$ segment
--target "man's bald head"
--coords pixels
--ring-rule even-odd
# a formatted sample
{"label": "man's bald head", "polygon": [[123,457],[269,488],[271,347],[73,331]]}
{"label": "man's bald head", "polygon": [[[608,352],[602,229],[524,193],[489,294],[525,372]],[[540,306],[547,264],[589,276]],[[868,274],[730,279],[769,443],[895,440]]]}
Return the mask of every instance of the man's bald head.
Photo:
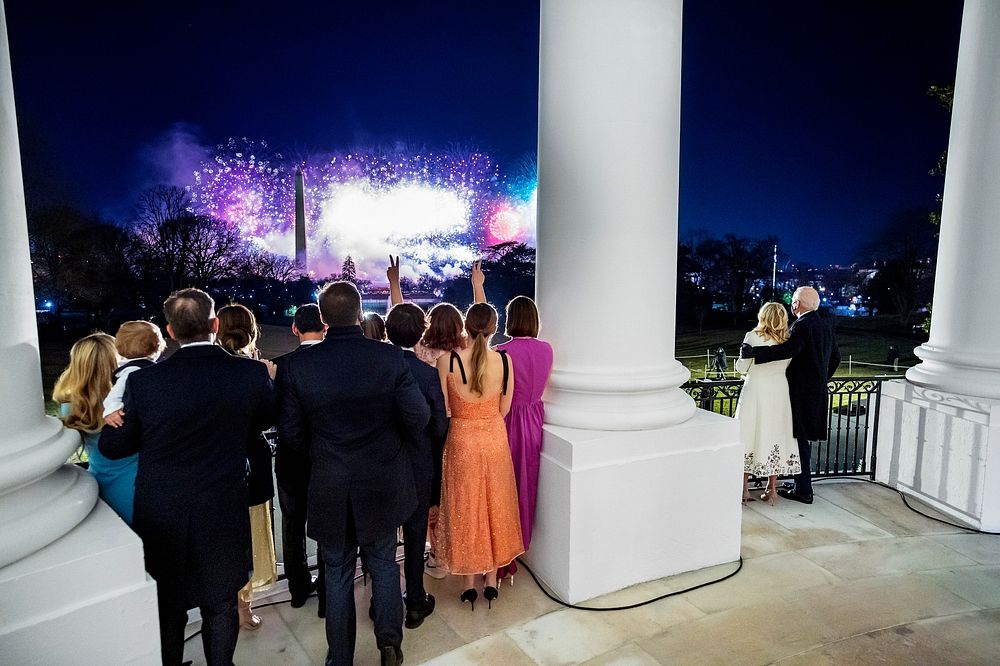
{"label": "man's bald head", "polygon": [[792,298],[792,311],[797,316],[819,309],[820,299],[819,294],[815,288],[807,286],[803,286],[796,289]]}

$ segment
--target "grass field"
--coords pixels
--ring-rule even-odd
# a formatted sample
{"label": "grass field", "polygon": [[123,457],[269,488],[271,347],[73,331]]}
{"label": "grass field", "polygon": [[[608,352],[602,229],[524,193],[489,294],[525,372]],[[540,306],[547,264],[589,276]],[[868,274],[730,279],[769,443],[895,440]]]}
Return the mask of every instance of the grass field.
{"label": "grass field", "polygon": [[[836,336],[843,360],[835,376],[871,376],[904,374],[906,368],[915,365],[918,361],[912,350],[919,345],[920,341],[910,336],[893,332],[894,323],[880,318],[835,318]],[[733,329],[707,329],[702,332],[679,330],[676,341],[676,356],[691,371],[693,379],[705,378],[706,351],[713,351],[721,346],[725,348],[729,359],[729,367],[732,372],[745,331]],[[900,351],[899,372],[894,371],[892,367],[878,367],[885,364],[890,344],[895,344]]]}

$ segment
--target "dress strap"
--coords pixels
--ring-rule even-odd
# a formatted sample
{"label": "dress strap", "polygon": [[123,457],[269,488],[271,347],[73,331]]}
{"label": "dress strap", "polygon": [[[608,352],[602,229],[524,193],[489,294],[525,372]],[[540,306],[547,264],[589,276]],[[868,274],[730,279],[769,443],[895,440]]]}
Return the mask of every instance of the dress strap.
{"label": "dress strap", "polygon": [[509,362],[506,350],[498,350],[502,360],[503,368],[502,393],[503,395],[507,395],[509,375]]}
{"label": "dress strap", "polygon": [[464,366],[460,357],[454,350],[451,353],[449,365],[449,372],[452,373],[454,372],[454,363],[457,359],[459,367],[463,384],[467,384],[467,379],[465,371]]}

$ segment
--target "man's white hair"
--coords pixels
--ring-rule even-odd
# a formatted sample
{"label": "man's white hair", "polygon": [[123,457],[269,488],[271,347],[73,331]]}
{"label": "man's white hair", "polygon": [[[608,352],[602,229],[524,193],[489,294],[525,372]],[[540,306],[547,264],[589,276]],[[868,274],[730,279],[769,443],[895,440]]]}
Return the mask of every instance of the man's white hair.
{"label": "man's white hair", "polygon": [[805,286],[801,286],[794,291],[793,300],[798,300],[801,308],[806,311],[814,311],[819,308],[820,300],[819,293],[813,287]]}

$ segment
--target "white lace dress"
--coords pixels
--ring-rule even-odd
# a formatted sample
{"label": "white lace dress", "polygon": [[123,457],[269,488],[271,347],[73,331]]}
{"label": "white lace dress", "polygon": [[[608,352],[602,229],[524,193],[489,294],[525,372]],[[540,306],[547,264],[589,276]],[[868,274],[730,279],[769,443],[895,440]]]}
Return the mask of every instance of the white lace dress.
{"label": "white lace dress", "polygon": [[[740,359],[736,365],[737,370],[745,376],[745,382],[741,392],[735,415],[740,424],[741,439],[745,447],[744,472],[756,477],[797,474],[801,472],[797,443],[792,434],[792,417],[787,379],[785,373],[790,361],[785,360],[756,365],[752,359]],[[745,335],[744,342],[754,346],[775,345],[773,341],[764,339],[751,330]]]}

